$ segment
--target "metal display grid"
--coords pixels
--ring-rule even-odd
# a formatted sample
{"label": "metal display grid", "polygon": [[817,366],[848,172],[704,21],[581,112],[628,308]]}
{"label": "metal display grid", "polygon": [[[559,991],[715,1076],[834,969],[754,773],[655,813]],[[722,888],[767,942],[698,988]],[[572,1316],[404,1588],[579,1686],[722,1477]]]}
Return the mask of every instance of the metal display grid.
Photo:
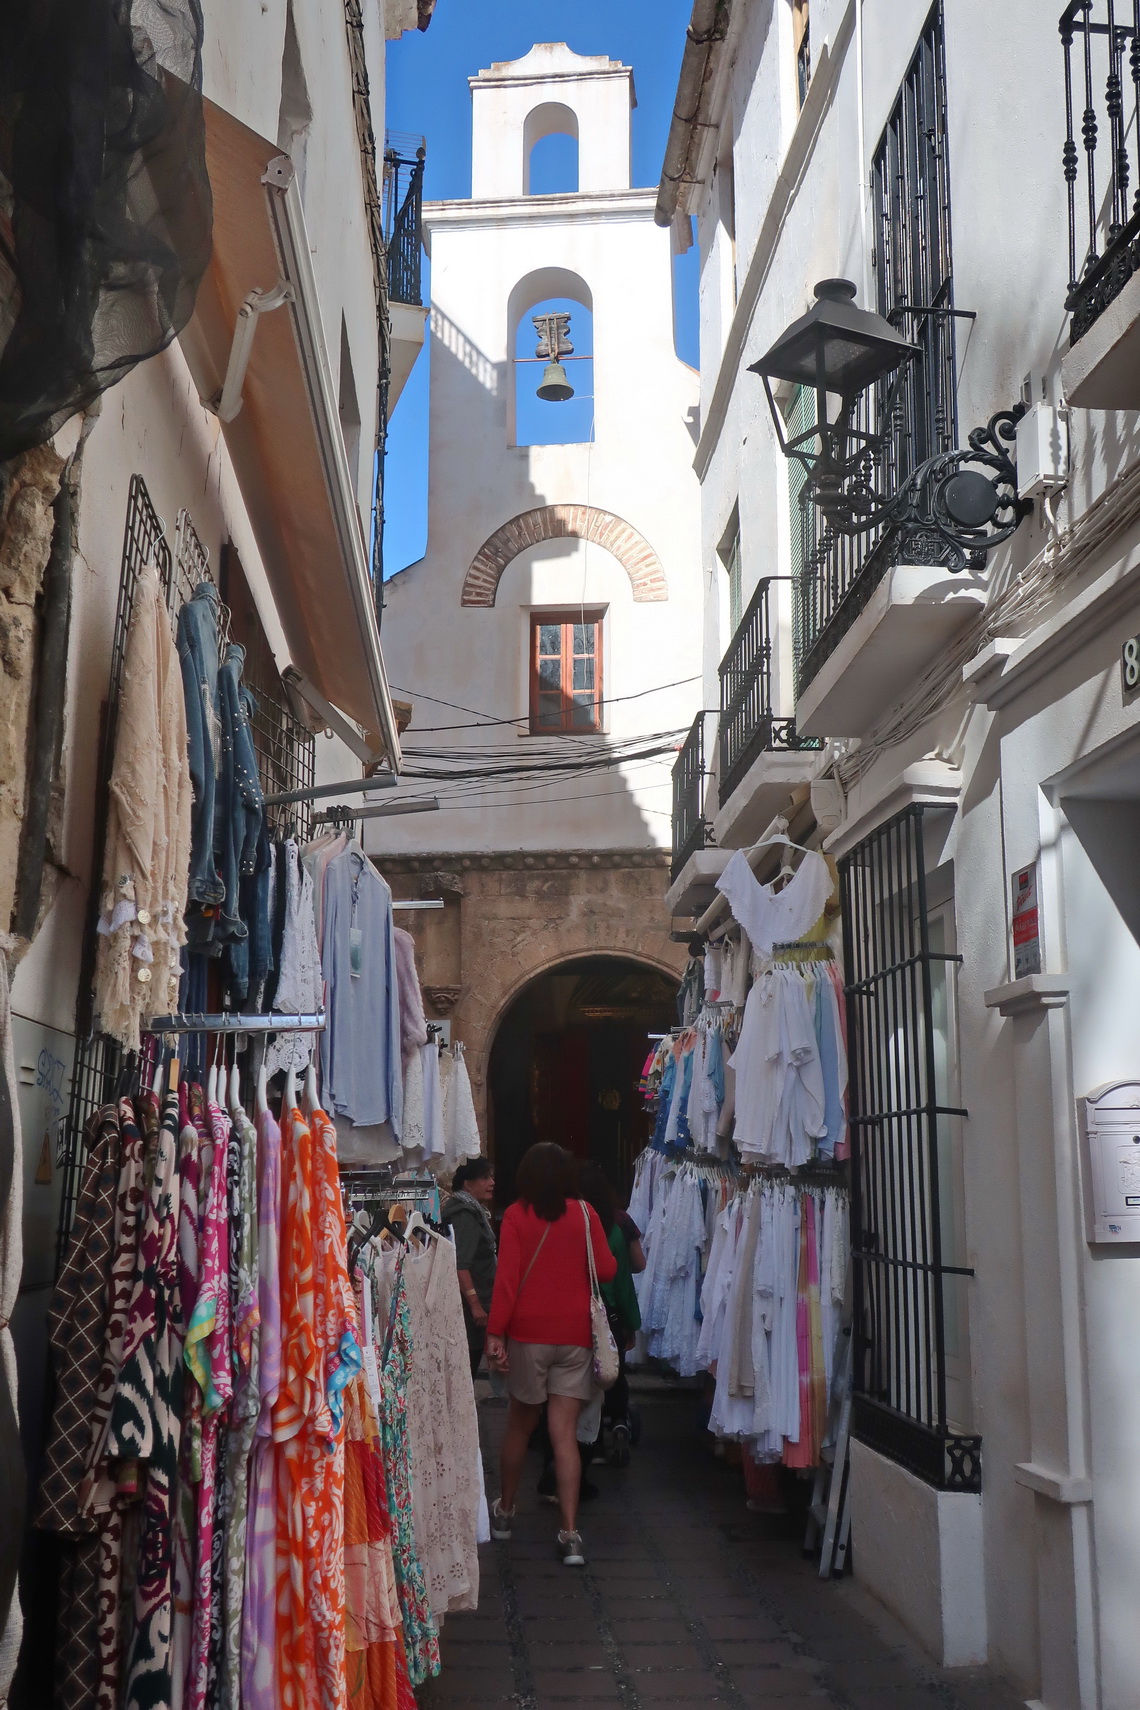
{"label": "metal display grid", "polygon": [[[101,721],[92,864],[93,884],[85,932],[76,1010],[76,1049],[66,1120],[62,1187],[57,1235],[57,1271],[61,1267],[78,1195],[83,1158],[82,1136],[88,1120],[100,1106],[115,1097],[128,1064],[118,1044],[94,1029],[93,995],[100,885],[106,840],[109,797],[125,651],[139,580],[145,565],[156,566],[173,627],[183,604],[203,580],[214,580],[207,552],[185,507],[177,513],[173,549],[141,475],[134,474],[130,482],[107,694]],[[292,716],[261,623],[247,615],[239,638],[248,650],[244,675],[256,701],[251,730],[265,794],[312,786],[316,739]],[[270,810],[269,822],[272,833],[309,836],[313,809],[307,803],[286,810]],[[228,640],[229,611],[223,606],[223,642]]]}

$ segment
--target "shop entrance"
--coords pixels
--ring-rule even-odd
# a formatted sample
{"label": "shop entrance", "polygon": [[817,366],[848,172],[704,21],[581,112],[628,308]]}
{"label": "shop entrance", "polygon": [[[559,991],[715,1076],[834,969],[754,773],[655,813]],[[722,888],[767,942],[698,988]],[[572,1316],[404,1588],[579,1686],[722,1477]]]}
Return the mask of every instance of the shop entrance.
{"label": "shop entrance", "polygon": [[623,1195],[629,1190],[633,1161],[649,1139],[650,1120],[643,1111],[638,1081],[654,1035],[663,1035],[676,1020],[676,980],[654,968],[629,959],[591,957],[567,961],[537,977],[516,998],[502,1017],[490,1057],[490,1133],[500,1201],[512,1199],[515,1168],[524,1151],[537,1140],[555,1140],[579,1158],[597,1160]]}

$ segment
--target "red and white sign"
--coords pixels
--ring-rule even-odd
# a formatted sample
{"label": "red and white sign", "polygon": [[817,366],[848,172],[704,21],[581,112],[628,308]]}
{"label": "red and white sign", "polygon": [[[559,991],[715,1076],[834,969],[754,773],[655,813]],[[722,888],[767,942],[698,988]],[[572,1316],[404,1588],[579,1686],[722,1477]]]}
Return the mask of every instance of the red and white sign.
{"label": "red and white sign", "polygon": [[1041,972],[1040,929],[1037,868],[1035,864],[1015,872],[1012,877],[1012,922],[1014,979]]}

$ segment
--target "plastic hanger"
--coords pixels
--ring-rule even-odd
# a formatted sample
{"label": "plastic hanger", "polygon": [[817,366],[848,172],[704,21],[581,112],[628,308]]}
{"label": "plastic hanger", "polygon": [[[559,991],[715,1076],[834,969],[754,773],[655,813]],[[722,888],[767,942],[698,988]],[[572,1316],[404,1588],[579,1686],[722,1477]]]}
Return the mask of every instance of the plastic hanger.
{"label": "plastic hanger", "polygon": [[218,1036],[215,1040],[214,1054],[209,1067],[207,1081],[207,1104],[218,1106],[218,1056],[222,1038]]}
{"label": "plastic hanger", "polygon": [[229,1074],[228,1105],[231,1115],[236,1119],[242,1110],[240,1075],[237,1059],[237,1042],[234,1038],[232,1061]]}
{"label": "plastic hanger", "polygon": [[322,1109],[319,1098],[315,1062],[315,1057],[311,1055],[306,1072],[304,1090],[304,1105],[307,1112],[311,1114]]}
{"label": "plastic hanger", "polygon": [[287,1071],[282,1099],[282,1109],[283,1115],[298,1105],[296,1071],[291,1065]]}
{"label": "plastic hanger", "polygon": [[258,1116],[268,1114],[268,1076],[266,1064],[266,1053],[263,1045],[260,1055],[256,1080],[255,1103],[255,1111]]}
{"label": "plastic hanger", "polygon": [[161,1049],[157,1052],[152,1088],[155,1098],[161,1098],[164,1089],[166,1066],[165,1052]]}

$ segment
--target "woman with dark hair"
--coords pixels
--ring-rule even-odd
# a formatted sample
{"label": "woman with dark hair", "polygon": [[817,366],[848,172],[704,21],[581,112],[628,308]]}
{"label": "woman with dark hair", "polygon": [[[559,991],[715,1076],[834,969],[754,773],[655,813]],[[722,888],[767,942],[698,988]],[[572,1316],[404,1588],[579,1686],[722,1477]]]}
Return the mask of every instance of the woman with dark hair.
{"label": "woman with dark hair", "polygon": [[457,1272],[463,1300],[465,1323],[473,1377],[477,1371],[483,1354],[485,1332],[496,1272],[496,1244],[489,1209],[493,1199],[495,1182],[492,1164],[486,1157],[479,1156],[460,1165],[453,1178],[452,1193],[441,1208],[442,1221],[451,1228],[455,1240]]}
{"label": "woman with dark hair", "polygon": [[569,1153],[549,1141],[529,1148],[515,1175],[518,1199],[506,1212],[501,1226],[499,1261],[486,1335],[488,1364],[508,1373],[509,1412],[501,1453],[502,1487],[491,1513],[492,1536],[509,1539],[516,1496],[530,1440],[546,1402],[549,1434],[553,1445],[562,1527],[558,1535],[559,1551],[566,1566],[583,1566],[585,1558],[577,1523],[581,1470],[576,1433],[579,1411],[594,1393],[590,1308],[591,1290],[586,1241],[590,1242],[600,1283],[610,1282],[618,1269],[595,1210],[574,1198],[574,1165]]}
{"label": "woman with dark hair", "polygon": [[605,1396],[602,1421],[610,1428],[610,1459],[615,1466],[628,1465],[630,1446],[629,1386],[626,1374],[626,1354],[633,1344],[642,1319],[632,1275],[645,1269],[646,1259],[641,1243],[641,1233],[633,1219],[618,1206],[616,1195],[601,1165],[589,1160],[578,1166],[579,1193],[596,1209],[618,1268],[614,1280],[601,1287],[619,1355],[619,1378]]}

